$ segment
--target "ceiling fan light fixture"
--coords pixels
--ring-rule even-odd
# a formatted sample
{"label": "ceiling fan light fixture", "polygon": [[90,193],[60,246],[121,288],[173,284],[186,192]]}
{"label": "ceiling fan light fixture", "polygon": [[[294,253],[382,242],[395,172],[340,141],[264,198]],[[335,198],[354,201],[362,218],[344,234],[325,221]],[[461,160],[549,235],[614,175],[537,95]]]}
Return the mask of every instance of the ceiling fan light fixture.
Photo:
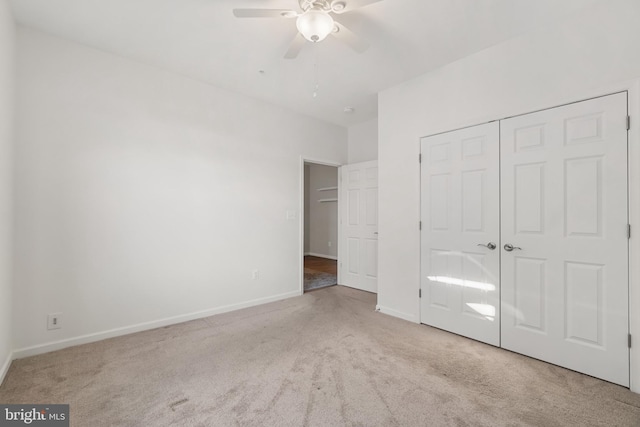
{"label": "ceiling fan light fixture", "polygon": [[334,30],[334,21],[328,13],[317,7],[312,7],[298,17],[296,24],[298,30],[307,40],[315,43],[323,40]]}

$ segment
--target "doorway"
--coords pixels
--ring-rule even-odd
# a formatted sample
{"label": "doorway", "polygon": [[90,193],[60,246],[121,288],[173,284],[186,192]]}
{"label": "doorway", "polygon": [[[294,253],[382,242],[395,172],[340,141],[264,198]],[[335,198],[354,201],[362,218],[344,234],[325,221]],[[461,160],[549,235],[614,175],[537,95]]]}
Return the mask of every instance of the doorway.
{"label": "doorway", "polygon": [[339,226],[338,193],[338,167],[305,161],[303,182],[304,188],[304,210],[303,253],[304,257],[303,268],[303,291],[306,292],[338,284],[337,264],[338,256],[338,230]]}

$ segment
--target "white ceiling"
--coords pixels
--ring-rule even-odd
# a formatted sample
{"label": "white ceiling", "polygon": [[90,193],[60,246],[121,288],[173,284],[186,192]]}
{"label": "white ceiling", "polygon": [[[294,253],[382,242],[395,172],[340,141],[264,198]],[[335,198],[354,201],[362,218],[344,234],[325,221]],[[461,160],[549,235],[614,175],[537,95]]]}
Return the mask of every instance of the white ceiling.
{"label": "white ceiling", "polygon": [[[377,117],[377,92],[523,33],[560,20],[600,0],[386,0],[338,16],[339,21],[372,45],[364,54],[358,54],[331,37],[318,44],[307,43],[296,60],[284,60],[283,56],[296,32],[295,19],[238,19],[231,14],[234,8],[279,8],[299,10],[297,0],[12,0],[13,11],[19,23],[68,39],[179,73],[210,84],[254,97],[339,125],[346,126]],[[318,66],[319,95],[314,99],[314,63]],[[355,113],[344,114],[345,106],[355,107]]]}

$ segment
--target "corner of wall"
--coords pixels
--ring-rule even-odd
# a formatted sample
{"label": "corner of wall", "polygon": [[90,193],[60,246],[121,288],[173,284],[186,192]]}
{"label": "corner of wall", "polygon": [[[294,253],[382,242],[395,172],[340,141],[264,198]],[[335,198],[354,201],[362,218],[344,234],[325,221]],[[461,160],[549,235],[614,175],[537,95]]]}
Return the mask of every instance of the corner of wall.
{"label": "corner of wall", "polygon": [[13,180],[13,164],[15,140],[14,126],[15,96],[14,83],[15,79],[16,29],[11,9],[8,0],[0,0],[0,163],[0,206],[6,207],[0,211],[0,385],[11,365],[13,357],[13,323],[12,319],[13,295],[13,203],[14,199]]}
{"label": "corner of wall", "polygon": [[0,367],[0,386],[2,385],[11,365],[14,356],[13,351],[10,351],[7,356],[3,363]]}

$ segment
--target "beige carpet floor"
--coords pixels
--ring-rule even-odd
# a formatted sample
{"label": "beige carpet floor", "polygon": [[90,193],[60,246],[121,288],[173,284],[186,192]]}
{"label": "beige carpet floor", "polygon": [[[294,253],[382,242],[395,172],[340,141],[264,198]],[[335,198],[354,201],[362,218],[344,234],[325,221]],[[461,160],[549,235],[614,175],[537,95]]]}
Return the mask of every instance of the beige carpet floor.
{"label": "beige carpet floor", "polygon": [[504,426],[640,426],[640,396],[624,388],[422,325],[409,323],[374,311],[375,295],[335,285],[292,299],[15,361],[0,389],[1,403],[70,403],[72,426]]}

